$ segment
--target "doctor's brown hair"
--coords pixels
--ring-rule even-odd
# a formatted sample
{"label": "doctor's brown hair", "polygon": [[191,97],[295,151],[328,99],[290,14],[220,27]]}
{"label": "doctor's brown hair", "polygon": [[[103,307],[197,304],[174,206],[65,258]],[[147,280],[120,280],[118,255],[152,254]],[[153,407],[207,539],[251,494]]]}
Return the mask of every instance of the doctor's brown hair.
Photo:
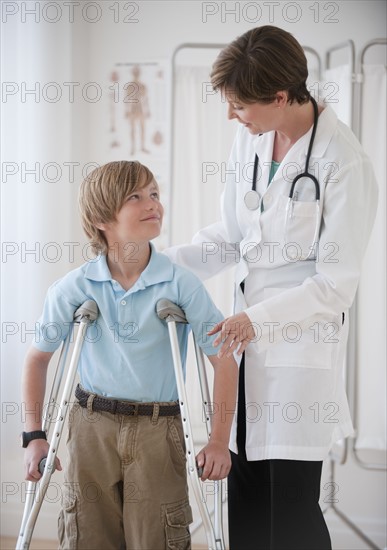
{"label": "doctor's brown hair", "polygon": [[289,103],[297,102],[301,104],[306,102],[311,98],[306,86],[306,81],[308,76],[307,61],[302,47],[291,34],[277,27],[268,25],[252,29],[236,39],[222,50],[212,67],[211,80],[213,88],[227,94],[232,101],[250,104],[255,102],[270,103],[275,100],[276,93],[280,91],[287,91]]}
{"label": "doctor's brown hair", "polygon": [[103,231],[97,228],[96,224],[112,222],[116,220],[116,216],[123,205],[125,200],[131,193],[148,185],[155,180],[152,172],[138,161],[114,161],[99,167],[92,171],[82,182],[79,192],[79,205],[81,221],[83,229],[90,241],[93,251],[97,254],[102,253],[106,254],[108,250],[107,243]]}

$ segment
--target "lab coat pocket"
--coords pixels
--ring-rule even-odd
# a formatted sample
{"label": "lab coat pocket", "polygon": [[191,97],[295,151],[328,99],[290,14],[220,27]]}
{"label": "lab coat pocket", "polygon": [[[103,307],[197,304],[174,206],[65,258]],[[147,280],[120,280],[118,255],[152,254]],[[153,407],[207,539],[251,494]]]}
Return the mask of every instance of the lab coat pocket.
{"label": "lab coat pocket", "polygon": [[[339,348],[341,324],[339,316],[335,316],[329,319],[316,316],[301,323],[289,319],[273,324],[275,336],[267,349],[265,367],[293,367],[323,369],[331,369],[335,361]],[[265,299],[275,296],[287,290],[283,288],[267,288],[264,295]]]}
{"label": "lab coat pocket", "polygon": [[283,243],[283,255],[290,263],[298,260],[315,259],[315,236],[318,213],[315,201],[293,201],[288,205],[288,197],[284,195],[279,195],[277,205],[277,223],[275,224],[276,240]]}

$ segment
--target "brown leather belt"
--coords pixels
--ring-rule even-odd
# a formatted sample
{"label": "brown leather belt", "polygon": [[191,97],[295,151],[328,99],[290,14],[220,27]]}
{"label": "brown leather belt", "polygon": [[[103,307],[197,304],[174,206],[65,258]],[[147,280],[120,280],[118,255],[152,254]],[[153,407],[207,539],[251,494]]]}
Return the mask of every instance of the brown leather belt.
{"label": "brown leather belt", "polygon": [[131,416],[153,416],[155,408],[156,406],[158,410],[158,416],[176,416],[180,414],[180,408],[177,402],[170,405],[166,405],[158,403],[143,404],[141,403],[134,403],[105,398],[88,392],[83,390],[78,384],[75,391],[75,395],[78,400],[81,407],[86,408],[90,396],[94,396],[91,407],[93,411],[100,411]]}

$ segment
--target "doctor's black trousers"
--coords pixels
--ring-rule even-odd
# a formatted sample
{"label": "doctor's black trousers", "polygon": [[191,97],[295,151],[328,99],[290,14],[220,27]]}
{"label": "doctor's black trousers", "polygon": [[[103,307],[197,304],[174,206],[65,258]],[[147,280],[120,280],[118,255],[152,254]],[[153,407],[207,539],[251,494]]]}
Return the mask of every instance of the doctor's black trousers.
{"label": "doctor's black trousers", "polygon": [[238,454],[231,452],[232,466],[228,479],[228,506],[230,550],[331,550],[331,543],[329,533],[319,503],[322,461],[304,461],[276,459],[272,460],[247,461],[245,450],[246,436],[246,422],[244,380],[244,355],[240,367],[238,397],[238,413],[237,436]]}

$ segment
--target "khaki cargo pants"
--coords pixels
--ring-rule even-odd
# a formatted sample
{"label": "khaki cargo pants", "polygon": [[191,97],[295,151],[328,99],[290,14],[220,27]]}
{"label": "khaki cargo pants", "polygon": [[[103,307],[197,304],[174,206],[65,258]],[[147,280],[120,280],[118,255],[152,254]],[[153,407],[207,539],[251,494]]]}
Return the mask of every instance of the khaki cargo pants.
{"label": "khaki cargo pants", "polygon": [[192,521],[192,514],[188,499],[184,439],[180,416],[126,416],[84,409],[77,402],[70,411],[68,440],[69,462],[65,475],[62,508],[59,518],[59,533],[60,549],[109,550],[189,550],[191,546],[189,525]]}

